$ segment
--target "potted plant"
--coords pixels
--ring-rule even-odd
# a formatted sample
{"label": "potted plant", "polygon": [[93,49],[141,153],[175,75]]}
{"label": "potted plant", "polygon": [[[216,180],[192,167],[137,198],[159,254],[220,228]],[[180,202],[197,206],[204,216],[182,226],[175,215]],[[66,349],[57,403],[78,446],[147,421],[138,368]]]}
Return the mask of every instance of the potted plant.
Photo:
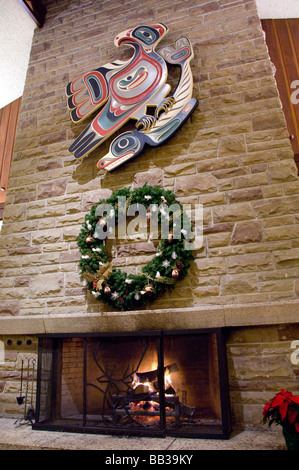
{"label": "potted plant", "polygon": [[265,425],[268,421],[270,427],[274,423],[281,426],[288,450],[299,450],[299,395],[293,395],[292,392],[286,391],[283,389],[278,393],[275,396],[265,404],[263,411],[263,422]]}

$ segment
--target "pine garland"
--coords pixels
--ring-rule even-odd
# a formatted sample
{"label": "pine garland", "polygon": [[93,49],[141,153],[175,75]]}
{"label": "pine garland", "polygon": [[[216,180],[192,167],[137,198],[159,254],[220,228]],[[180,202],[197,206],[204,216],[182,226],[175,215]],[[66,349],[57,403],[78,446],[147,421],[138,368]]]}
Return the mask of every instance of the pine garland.
{"label": "pine garland", "polygon": [[[178,240],[170,235],[178,223],[183,227],[183,217],[187,217],[172,191],[162,189],[158,187],[145,185],[136,189],[125,188],[115,191],[107,200],[100,200],[98,204],[92,206],[90,213],[85,216],[85,221],[81,228],[77,241],[81,256],[79,263],[82,278],[84,283],[95,298],[117,309],[126,310],[135,309],[155,300],[163,294],[166,289],[174,288],[176,281],[185,277],[189,267],[189,261],[194,259],[192,251],[185,248],[185,241],[191,235],[182,229],[182,235]],[[160,240],[155,256],[147,265],[142,268],[141,274],[127,274],[116,268],[109,262],[104,241],[95,237],[95,231],[99,218],[96,214],[97,207],[102,204],[108,204],[113,207],[112,214],[106,214],[104,218],[106,222],[111,217],[115,217],[115,226],[117,225],[119,212],[118,201],[119,196],[126,196],[126,209],[132,204],[142,204],[148,209],[155,208],[158,212],[158,227],[161,227],[162,218],[167,216],[165,209],[173,204],[178,204],[180,208],[178,212],[169,216],[169,238]]]}

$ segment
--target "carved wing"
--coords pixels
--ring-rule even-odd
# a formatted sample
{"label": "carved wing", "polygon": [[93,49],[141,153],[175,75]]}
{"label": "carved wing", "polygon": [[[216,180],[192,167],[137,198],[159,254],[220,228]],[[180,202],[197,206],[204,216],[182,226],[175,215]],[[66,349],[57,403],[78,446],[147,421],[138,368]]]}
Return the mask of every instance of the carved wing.
{"label": "carved wing", "polygon": [[109,95],[109,78],[116,72],[117,72],[127,65],[128,61],[114,61],[116,62],[109,63],[94,70],[83,74],[68,84],[66,88],[66,94],[68,98],[68,107],[70,111],[71,119],[75,122],[79,122],[83,120],[105,103]]}

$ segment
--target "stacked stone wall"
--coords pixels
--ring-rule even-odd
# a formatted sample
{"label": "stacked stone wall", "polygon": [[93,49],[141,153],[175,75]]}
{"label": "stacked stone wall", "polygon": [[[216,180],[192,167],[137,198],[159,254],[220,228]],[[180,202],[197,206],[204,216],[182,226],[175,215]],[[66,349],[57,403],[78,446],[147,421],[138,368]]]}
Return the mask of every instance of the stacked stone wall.
{"label": "stacked stone wall", "polygon": [[[200,2],[154,2],[149,5],[140,5],[135,2],[92,2],[86,1],[49,2],[46,24],[35,33],[18,126],[1,237],[1,314],[18,315],[105,311],[107,307],[97,303],[82,287],[77,266],[79,258],[76,239],[85,215],[93,203],[110,195],[112,190],[129,185],[136,187],[146,182],[172,190],[182,202],[193,204],[200,201],[204,208],[204,239],[189,276],[168,296],[163,296],[152,308],[166,308],[174,302],[181,307],[298,299],[298,177],[270,60],[254,2],[245,0]],[[149,148],[140,156],[112,174],[97,169],[96,163],[108,150],[110,140],[80,162],[67,152],[69,145],[85,126],[71,123],[66,104],[65,87],[69,80],[110,60],[128,56],[128,49],[114,47],[113,40],[118,32],[140,23],[164,22],[171,30],[161,44],[171,44],[180,36],[187,35],[193,44],[195,56],[192,62],[194,81],[194,95],[200,103],[189,121],[169,142],[155,149]],[[153,257],[152,246],[144,244],[137,255],[130,255],[130,247],[118,253],[116,263],[123,269],[132,272]]]}
{"label": "stacked stone wall", "polygon": [[[146,183],[172,190],[182,203],[202,203],[204,214],[203,247],[195,253],[196,257],[185,280],[178,282],[176,288],[148,307],[149,311],[186,308],[265,304],[269,309],[272,303],[282,302],[288,315],[288,304],[298,302],[299,238],[299,189],[297,171],[264,36],[254,0],[188,0],[173,2],[166,0],[143,3],[135,1],[46,0],[48,12],[45,25],[35,32],[18,125],[0,242],[0,316],[17,321],[28,317],[66,316],[92,314],[109,315],[109,309],[87,293],[81,282],[78,267],[79,255],[76,239],[85,215],[99,199],[109,197],[112,191],[128,185],[137,187]],[[200,104],[184,127],[162,147],[146,149],[142,155],[110,174],[97,169],[97,161],[108,151],[110,140],[80,162],[68,153],[68,147],[86,126],[71,123],[66,104],[65,85],[80,74],[113,60],[128,58],[131,52],[124,48],[116,49],[112,41],[118,32],[141,23],[151,24],[158,21],[165,23],[171,30],[160,46],[174,43],[181,36],[188,36],[194,47],[193,67],[194,93]],[[269,361],[261,364],[260,351],[269,359],[269,354],[259,336],[242,344],[241,337],[250,335],[251,329],[233,332],[229,341],[230,375],[233,385],[232,398],[237,420],[249,421],[252,407],[263,402],[271,387],[258,377],[257,382],[246,383],[247,375],[254,366],[274,378],[273,389],[291,380],[293,388],[294,371],[285,363],[290,375],[285,376],[283,368],[277,378]],[[130,247],[118,249],[116,265],[132,273],[151,259],[154,254],[145,242],[136,255]],[[271,359],[285,354],[288,346],[277,340],[277,326],[272,326],[271,347],[278,348]],[[2,380],[2,396],[12,397],[8,388],[15,377],[10,375]],[[15,358],[12,373],[20,374]],[[10,413],[6,404],[1,413]]]}

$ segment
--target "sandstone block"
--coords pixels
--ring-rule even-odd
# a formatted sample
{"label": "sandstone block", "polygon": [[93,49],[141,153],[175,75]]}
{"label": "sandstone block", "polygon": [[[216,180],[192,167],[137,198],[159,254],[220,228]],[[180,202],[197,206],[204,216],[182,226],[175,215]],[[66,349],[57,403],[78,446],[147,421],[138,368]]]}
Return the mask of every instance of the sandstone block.
{"label": "sandstone block", "polygon": [[234,245],[248,243],[260,242],[262,238],[262,232],[261,223],[255,222],[248,222],[244,223],[236,223],[234,231],[230,242]]}
{"label": "sandstone block", "polygon": [[283,185],[285,194],[287,195],[291,195],[297,193],[299,193],[299,185],[298,181],[293,181],[295,182],[290,182]]}
{"label": "sandstone block", "polygon": [[204,192],[214,192],[217,190],[217,186],[216,179],[212,175],[208,174],[202,175],[204,174],[198,174],[182,177],[177,177],[176,179],[175,192],[177,196],[189,195]]}
{"label": "sandstone block", "polygon": [[228,257],[227,260],[228,271],[232,273],[263,270],[269,270],[275,268],[272,261],[272,257],[270,253],[259,253],[257,254],[248,254],[232,256]]}
{"label": "sandstone block", "polygon": [[224,295],[235,294],[246,293],[257,292],[258,286],[257,282],[257,278],[255,274],[239,274],[237,275],[230,275],[226,276],[221,279],[221,294]]}
{"label": "sandstone block", "polygon": [[217,193],[209,193],[201,195],[200,194],[199,202],[204,206],[212,206],[218,204],[225,204],[226,200],[226,197],[224,191],[223,193],[219,192],[215,192]]}
{"label": "sandstone block", "polygon": [[259,173],[244,175],[237,176],[235,179],[235,189],[247,188],[255,186],[259,186],[268,185],[268,173],[264,172],[266,173]]}
{"label": "sandstone block", "polygon": [[290,181],[297,180],[298,176],[298,170],[294,160],[288,159],[288,160],[270,163],[269,164],[269,172],[270,178],[272,183],[281,182],[285,182]]}
{"label": "sandstone block", "polygon": [[156,168],[155,169],[151,169],[145,172],[140,172],[135,174],[133,185],[136,189],[136,187],[140,187],[147,183],[152,186],[160,186],[162,183],[162,172],[160,169]]}
{"label": "sandstone block", "polygon": [[228,157],[216,158],[212,158],[205,160],[202,161],[196,164],[197,171],[200,173],[203,173],[211,171],[215,171],[217,170],[231,168],[236,166],[236,158],[234,155],[233,157],[229,156]]}
{"label": "sandstone block", "polygon": [[249,201],[263,198],[263,194],[262,189],[258,187],[254,187],[254,188],[241,189],[239,190],[231,191],[227,193],[228,201],[231,203],[247,201]]}
{"label": "sandstone block", "polygon": [[[39,219],[40,220],[40,224],[43,223],[45,229],[45,223],[47,223],[47,227],[49,227],[49,223],[51,228],[53,227],[54,223],[51,219],[50,223],[49,221],[42,220],[49,217],[54,218],[52,217],[60,216],[65,214],[65,206],[63,205],[56,205],[58,206],[44,207],[45,208],[28,209],[26,213],[26,219],[29,220]],[[41,229],[40,225],[39,226]]]}
{"label": "sandstone block", "polygon": [[[50,265],[59,263],[60,255],[60,253],[53,252],[55,253],[51,253],[43,254],[45,253],[36,254],[25,256],[22,257],[22,269],[27,267],[40,266],[46,265],[50,264]],[[57,270],[57,266],[55,266],[56,271]]]}
{"label": "sandstone block", "polygon": [[[59,142],[64,142],[66,139],[66,131],[64,130],[60,131],[54,132],[48,134],[42,135],[39,138],[39,143],[41,146]],[[50,101],[54,104],[55,102],[55,97],[52,98],[54,99]],[[46,100],[45,98],[45,102],[46,104]]]}
{"label": "sandstone block", "polygon": [[36,160],[34,159],[24,159],[26,160],[16,161],[12,161],[10,172],[10,177],[18,177],[21,175],[30,175],[35,172],[36,164]]}
{"label": "sandstone block", "polygon": [[5,300],[6,299],[22,299],[27,297],[28,292],[28,288],[26,287],[17,287],[11,288],[13,287],[9,288],[3,288],[1,291],[1,298]]}
{"label": "sandstone block", "polygon": [[283,291],[293,291],[294,289],[294,280],[292,279],[285,279],[281,280],[273,280],[265,282],[260,282],[260,292],[273,292],[275,293]]}
{"label": "sandstone block", "polygon": [[223,232],[232,231],[234,224],[232,223],[222,223],[224,224],[219,224],[211,226],[208,226],[203,229],[203,235],[216,233]]}
{"label": "sandstone block", "polygon": [[299,264],[299,248],[295,248],[295,249],[286,250],[282,250],[275,252],[274,253],[274,259],[277,267],[280,268],[284,268],[298,266]]}
{"label": "sandstone block", "polygon": [[68,227],[64,227],[63,226],[62,231],[63,240],[68,241],[76,241],[77,238],[81,229],[81,225],[75,225],[73,226]]}
{"label": "sandstone block", "polygon": [[224,156],[228,155],[245,153],[246,151],[246,146],[244,136],[230,136],[226,137],[222,137],[219,141],[219,156]]}
{"label": "sandstone block", "polygon": [[61,255],[60,259],[61,263],[71,263],[76,262],[80,260],[81,256],[80,252],[77,250],[71,250],[73,251],[62,252]]}
{"label": "sandstone block", "polygon": [[215,247],[224,246],[228,245],[229,242],[231,237],[231,232],[224,232],[220,233],[212,234],[207,237],[208,241],[208,246],[211,248]]}
{"label": "sandstone block", "polygon": [[62,195],[65,194],[67,182],[67,178],[63,178],[49,182],[44,183],[40,183],[38,186],[38,197],[41,199],[49,198]]}
{"label": "sandstone block", "polygon": [[[75,203],[79,203],[77,204],[80,205],[81,199],[81,194],[74,194],[70,195],[66,195],[54,197],[47,200],[47,206],[58,205]],[[45,201],[40,201],[43,202]]]}
{"label": "sandstone block", "polygon": [[198,275],[199,277],[204,276],[209,276],[217,274],[222,274],[226,273],[226,267],[225,260],[222,258],[217,258],[211,259],[207,258],[205,259],[196,259],[195,262],[196,266],[198,270]]}
{"label": "sandstone block", "polygon": [[44,275],[39,274],[31,279],[30,283],[29,292],[29,296],[34,299],[35,298],[45,297],[58,296],[63,294],[63,290],[64,284],[63,274],[59,273],[53,274],[42,274]]}
{"label": "sandstone block", "polygon": [[28,287],[29,285],[30,280],[30,276],[23,276],[15,278],[14,285],[14,287],[22,287],[20,286]]}
{"label": "sandstone block", "polygon": [[84,214],[82,213],[76,213],[78,214],[73,214],[67,215],[63,217],[57,217],[56,222],[56,227],[62,227],[81,224],[84,222]]}
{"label": "sandstone block", "polygon": [[219,223],[239,221],[246,220],[254,218],[254,214],[251,207],[249,203],[241,203],[237,204],[233,204],[226,206],[213,207],[213,217],[214,223]]}
{"label": "sandstone block", "polygon": [[262,60],[264,61],[259,61],[255,63],[251,63],[238,66],[237,69],[237,78],[238,82],[246,81],[247,83],[249,79],[254,79],[262,77],[271,76],[272,74],[272,70],[270,62],[267,60]]}
{"label": "sandstone block", "polygon": [[284,239],[288,239],[299,238],[299,225],[285,225],[283,226],[278,226],[270,228],[265,228],[263,231],[263,241],[280,240]]}
{"label": "sandstone block", "polygon": [[257,114],[252,117],[252,121],[253,131],[257,131],[269,129],[275,129],[285,127],[285,119],[283,113],[281,109],[272,109],[274,110],[269,110],[265,112],[261,112]]}
{"label": "sandstone block", "polygon": [[193,295],[196,297],[206,297],[215,296],[219,295],[219,287],[217,286],[207,286],[203,287],[198,287],[193,290]]}
{"label": "sandstone block", "polygon": [[19,267],[22,265],[22,257],[20,256],[16,256],[12,257],[10,256],[6,256],[8,257],[4,257],[0,258],[0,269],[10,269],[14,268]]}
{"label": "sandstone block", "polygon": [[125,257],[129,256],[130,257],[134,255],[138,255],[137,256],[148,253],[153,253],[155,252],[155,248],[153,243],[151,242],[138,242],[140,243],[133,244],[123,245],[118,248],[118,256],[121,257]]}
{"label": "sandstone block", "polygon": [[45,171],[60,168],[62,168],[62,160],[61,158],[57,159],[55,159],[47,157],[43,157],[38,160],[37,167],[37,171]]}
{"label": "sandstone block", "polygon": [[244,99],[245,103],[257,100],[263,100],[268,98],[272,98],[277,96],[277,91],[276,87],[274,85],[270,86],[257,88],[250,90],[246,90],[244,93]]}
{"label": "sandstone block", "polygon": [[30,240],[31,238],[30,234],[22,234],[16,235],[12,233],[11,235],[3,236],[0,237],[0,248],[10,248],[15,247],[15,248],[28,246],[30,244]]}
{"label": "sandstone block", "polygon": [[280,356],[274,355],[272,356],[264,355],[262,356],[257,356],[239,357],[235,356],[233,360],[235,375],[236,373],[236,377],[241,377],[244,379],[255,379],[259,378],[264,379],[265,377],[265,369],[267,373],[272,379],[276,377],[279,378],[292,378],[292,373],[291,369],[288,364],[286,358]]}
{"label": "sandstone block", "polygon": [[25,204],[17,204],[19,205],[13,204],[15,205],[6,205],[4,211],[4,223],[20,222],[21,221],[25,219],[25,212],[26,208]]}
{"label": "sandstone block", "polygon": [[193,174],[195,173],[195,165],[194,163],[190,163],[188,164],[173,164],[169,166],[164,169],[164,177],[169,177],[182,175]]}
{"label": "sandstone block", "polygon": [[262,187],[262,191],[264,199],[279,197],[283,196],[283,194],[282,185],[278,184],[273,184],[275,185],[268,184],[270,185],[264,186]]}
{"label": "sandstone block", "polygon": [[82,197],[82,211],[85,212],[89,212],[92,206],[98,203],[99,203],[100,200],[109,198],[113,192],[109,189],[100,189],[100,190],[88,192],[89,193],[84,193]]}
{"label": "sandstone block", "polygon": [[36,232],[33,233],[32,238],[32,244],[36,245],[40,245],[50,243],[55,243],[60,241],[61,239],[61,229],[50,229],[48,230],[43,230]]}
{"label": "sandstone block", "polygon": [[17,300],[1,300],[0,305],[0,315],[19,315],[19,301]]}
{"label": "sandstone block", "polygon": [[256,201],[252,201],[251,205],[257,217],[261,218],[289,214],[293,214],[299,212],[299,200],[298,196],[288,196],[284,198],[273,198],[266,200]]}
{"label": "sandstone block", "polygon": [[234,167],[236,168],[231,168],[222,170],[214,171],[213,170],[212,175],[218,179],[231,178],[246,175],[250,174],[249,173],[249,169],[244,167]]}

